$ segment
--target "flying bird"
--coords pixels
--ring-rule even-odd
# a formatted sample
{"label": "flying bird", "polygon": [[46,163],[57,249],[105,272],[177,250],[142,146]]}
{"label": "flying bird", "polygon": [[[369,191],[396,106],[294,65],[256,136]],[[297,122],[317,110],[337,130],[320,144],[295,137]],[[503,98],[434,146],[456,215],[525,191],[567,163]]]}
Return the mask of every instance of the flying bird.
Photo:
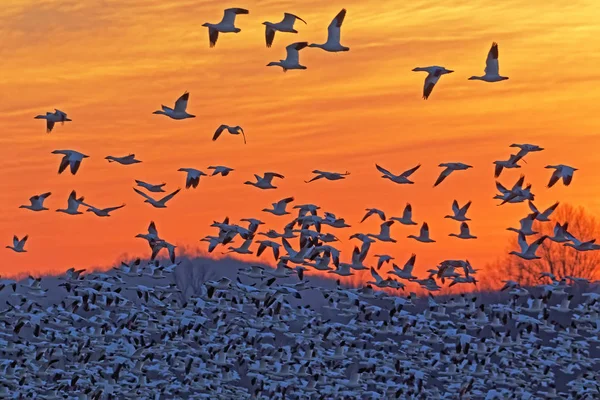
{"label": "flying bird", "polygon": [[330,52],[334,52],[349,51],[349,48],[341,45],[340,41],[341,37],[341,27],[346,15],[346,9],[342,9],[336,16],[332,21],[328,27],[328,35],[326,43],[322,44],[310,44],[309,47],[313,47],[320,48],[326,51]]}
{"label": "flying bird", "polygon": [[523,259],[528,260],[540,259],[541,257],[535,254],[540,245],[549,237],[545,235],[542,236],[530,244],[527,243],[525,235],[520,231],[518,238],[518,243],[520,247],[520,251],[511,251],[509,254],[518,256]]}
{"label": "flying bird", "polygon": [[404,172],[399,175],[394,175],[389,171],[383,168],[377,164],[375,164],[376,168],[382,173],[383,173],[382,178],[391,180],[393,182],[399,184],[415,184],[408,179],[412,174],[420,168],[420,164]]}
{"label": "flying bird", "polygon": [[468,80],[479,80],[487,82],[496,82],[506,80],[510,78],[499,75],[498,49],[498,45],[495,41],[491,47],[486,60],[485,74],[482,76],[471,76]]}
{"label": "flying bird", "polygon": [[110,163],[112,162],[116,162],[122,165],[129,165],[139,163],[143,162],[142,161],[135,159],[135,154],[131,154],[122,157],[108,156],[104,158]]}
{"label": "flying bird", "polygon": [[515,147],[520,149],[516,157],[523,158],[527,155],[532,152],[537,152],[542,151],[545,149],[535,144],[522,144],[514,143],[509,146],[510,147]]}
{"label": "flying bird", "polygon": [[286,210],[286,206],[290,203],[294,201],[294,197],[289,197],[281,200],[275,203],[272,203],[273,208],[271,209],[264,208],[262,211],[271,213],[277,216],[280,216],[289,214],[291,213]]}
{"label": "flying bird", "polygon": [[476,239],[477,237],[478,236],[473,236],[470,232],[469,226],[468,226],[467,222],[462,222],[460,226],[460,233],[458,234],[450,233],[449,236],[452,236],[461,239]]}
{"label": "flying bird", "polygon": [[79,169],[82,161],[84,158],[88,158],[89,156],[73,150],[54,150],[51,154],[59,154],[64,155],[59,166],[58,174],[61,174],[68,167],[70,167],[71,175],[75,175]]}
{"label": "flying bird", "polygon": [[186,189],[193,188],[197,188],[201,176],[207,176],[207,174],[202,171],[192,168],[181,168],[177,170],[181,172],[186,172]]}
{"label": "flying bird", "polygon": [[266,66],[278,66],[282,68],[283,72],[287,72],[287,70],[295,70],[293,69],[304,70],[308,68],[300,64],[299,59],[299,51],[308,46],[308,42],[297,42],[292,44],[291,44],[286,47],[286,59],[283,59],[277,62],[271,62]]}
{"label": "flying bird", "polygon": [[166,183],[158,184],[159,185],[152,184],[139,180],[135,180],[136,184],[139,186],[144,188],[150,192],[157,193],[161,192],[165,192],[166,191],[162,188],[166,185]]}
{"label": "flying bird", "polygon": [[424,243],[431,243],[436,241],[430,238],[430,237],[428,225],[425,221],[421,227],[419,236],[411,235],[410,235],[406,237],[411,238]]}
{"label": "flying bird", "polygon": [[442,75],[451,73],[455,72],[453,70],[449,70],[444,67],[436,66],[432,66],[428,67],[418,67],[411,70],[415,72],[423,71],[429,73],[425,79],[423,91],[423,99],[427,100],[436,84]]}
{"label": "flying bird", "polygon": [[517,168],[521,168],[518,162],[522,157],[517,154],[511,154],[508,160],[502,160],[494,161],[493,163],[495,166],[494,177],[499,178],[504,168],[510,169]]}
{"label": "flying bird", "polygon": [[84,198],[83,196],[79,198],[77,198],[76,192],[74,189],[70,194],[68,200],[68,204],[66,209],[57,209],[56,211],[71,215],[76,215],[83,214],[82,212],[78,211],[79,206],[83,204]]}
{"label": "flying bird", "polygon": [[207,168],[213,170],[213,172],[211,176],[214,176],[219,174],[224,177],[228,176],[230,172],[234,171],[234,169],[224,166],[210,166]]}
{"label": "flying bird", "polygon": [[436,187],[448,177],[452,172],[460,170],[465,170],[473,167],[464,163],[456,162],[452,162],[450,163],[443,163],[439,164],[439,167],[443,167],[445,168],[440,174],[433,186]]}
{"label": "flying bird", "polygon": [[247,181],[243,184],[251,185],[261,189],[276,189],[277,187],[272,184],[273,178],[279,178],[283,179],[284,176],[280,174],[271,172],[266,172],[262,178],[260,175],[255,174],[256,182]]}
{"label": "flying bird", "polygon": [[265,26],[265,33],[266,45],[269,49],[271,47],[276,33],[277,31],[281,32],[292,33],[299,33],[294,27],[296,20],[299,20],[306,24],[308,24],[303,19],[293,14],[288,13],[284,13],[284,17],[282,21],[277,23],[267,22],[262,22]]}
{"label": "flying bird", "polygon": [[103,217],[109,217],[111,212],[112,212],[118,209],[125,207],[125,203],[119,206],[111,207],[100,209],[93,206],[86,204],[82,204],[88,207],[87,212],[93,212],[96,216]]}
{"label": "flying bird", "polygon": [[463,207],[459,207],[458,201],[454,199],[452,206],[453,215],[446,215],[445,218],[449,218],[460,222],[467,221],[471,220],[465,216],[468,210],[471,205],[471,201],[467,202]]}
{"label": "flying bird", "polygon": [[553,187],[562,177],[563,184],[568,187],[572,181],[574,172],[579,169],[564,165],[560,164],[558,165],[548,165],[544,168],[550,169],[554,169],[554,171],[547,186],[549,188]]}
{"label": "flying bird", "polygon": [[173,198],[176,194],[180,192],[181,189],[178,189],[166,196],[165,196],[159,200],[154,199],[146,194],[135,188],[134,187],[134,191],[146,199],[144,202],[151,204],[153,207],[158,208],[166,208],[166,203]]}
{"label": "flying bird", "polygon": [[244,140],[244,144],[246,144],[246,140],[244,131],[243,130],[240,126],[231,126],[223,124],[217,128],[217,129],[214,134],[212,140],[215,141],[218,139],[224,130],[227,130],[229,134],[236,135],[242,134]]}
{"label": "flying bird", "polygon": [[174,108],[166,107],[168,106],[161,105],[162,110],[154,111],[153,114],[164,115],[176,120],[181,120],[189,118],[195,118],[195,115],[188,114],[186,110],[188,103],[189,97],[189,93],[185,92],[175,103]]}
{"label": "flying bird", "polygon": [[49,192],[38,195],[31,196],[29,200],[31,204],[29,205],[22,205],[18,207],[28,209],[32,211],[41,211],[48,210],[48,208],[44,207],[43,203],[51,194],[51,192]]}
{"label": "flying bird", "polygon": [[235,20],[237,15],[242,15],[249,14],[249,11],[247,9],[239,8],[229,8],[224,10],[224,15],[222,19],[219,23],[215,24],[209,23],[205,23],[201,26],[208,28],[209,34],[209,44],[211,48],[215,47],[218,39],[219,33],[238,33],[242,30],[236,27],[235,26]]}
{"label": "flying bird", "polygon": [[403,211],[403,213],[402,217],[393,217],[389,220],[393,220],[398,222],[404,225],[416,225],[416,224],[412,219],[412,208],[411,204],[407,203]]}
{"label": "flying bird", "polygon": [[6,246],[6,248],[13,250],[14,252],[21,253],[26,252],[28,251],[24,249],[24,247],[28,239],[28,235],[24,236],[21,240],[15,235],[13,238],[13,245],[11,246]]}
{"label": "flying bird", "polygon": [[49,133],[52,131],[56,122],[60,122],[62,125],[65,122],[71,122],[72,120],[67,117],[67,114],[57,109],[56,108],[54,113],[48,112],[44,115],[37,115],[34,119],[46,119],[46,132]]}
{"label": "flying bird", "polygon": [[338,180],[345,179],[346,175],[347,176],[351,174],[347,171],[344,173],[332,172],[317,170],[313,170],[312,173],[317,175],[307,181],[305,181],[305,183],[309,183],[317,180],[325,178],[327,180],[333,181]]}
{"label": "flying bird", "polygon": [[381,210],[374,208],[366,208],[367,213],[364,216],[361,220],[360,223],[364,222],[367,219],[371,216],[377,214],[382,221],[386,221],[386,217],[384,212]]}

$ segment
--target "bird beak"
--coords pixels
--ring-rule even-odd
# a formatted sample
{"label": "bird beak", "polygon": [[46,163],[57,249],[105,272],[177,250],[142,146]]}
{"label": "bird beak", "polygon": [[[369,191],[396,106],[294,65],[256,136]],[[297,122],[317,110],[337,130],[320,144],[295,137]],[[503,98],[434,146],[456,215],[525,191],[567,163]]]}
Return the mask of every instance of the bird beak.
{"label": "bird beak", "polygon": [[452,73],[455,71],[451,70],[447,70],[446,73]]}

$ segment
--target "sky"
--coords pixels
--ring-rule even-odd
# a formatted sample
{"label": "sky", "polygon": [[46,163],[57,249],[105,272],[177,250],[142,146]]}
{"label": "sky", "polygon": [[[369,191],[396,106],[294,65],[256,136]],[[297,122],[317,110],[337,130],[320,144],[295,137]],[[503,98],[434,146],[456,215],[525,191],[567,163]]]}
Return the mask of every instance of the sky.
{"label": "sky", "polygon": [[[266,227],[280,230],[291,218],[271,216],[260,211],[279,199],[293,195],[298,203],[314,203],[348,221],[353,228],[333,232],[341,238],[342,258],[348,258],[354,244],[347,239],[353,232],[378,233],[376,217],[359,224],[366,207],[382,208],[390,216],[400,216],[406,202],[412,203],[415,221],[428,222],[435,244],[421,244],[405,237],[418,232],[418,227],[392,226],[393,245],[376,244],[371,253],[389,252],[402,264],[413,252],[417,254],[417,275],[444,259],[467,258],[479,268],[505,254],[510,231],[528,211],[526,204],[496,206],[492,161],[509,158],[512,143],[536,143],[547,150],[529,155],[520,170],[505,171],[499,181],[511,186],[523,172],[533,187],[539,209],[558,201],[584,206],[592,214],[600,215],[600,187],[596,184],[600,121],[597,115],[600,52],[597,2],[557,0],[511,1],[376,1],[246,1],[228,4],[212,1],[128,0],[124,1],[10,0],[0,9],[0,148],[4,149],[0,162],[0,242],[9,246],[13,237],[28,234],[27,253],[17,254],[3,248],[1,275],[55,273],[71,267],[110,266],[125,257],[148,255],[147,243],[133,237],[155,220],[161,237],[191,251],[206,249],[199,239],[215,230],[208,226],[215,220],[255,217],[267,222]],[[227,177],[202,178],[197,190],[183,190],[162,210],[154,209],[133,192],[134,179],[166,184],[167,191],[183,187],[185,175],[177,170],[183,166],[205,170],[210,165],[226,165],[236,170]],[[347,9],[341,40],[351,51],[335,54],[308,47],[299,53],[308,70],[283,72],[265,64],[285,58],[285,46],[296,41],[325,42],[328,23],[343,8]],[[215,48],[209,48],[205,22],[220,22],[224,7],[245,7],[251,14],[237,17],[238,34],[221,34]],[[58,214],[72,189],[97,208],[127,204],[108,218]],[[455,198],[462,204],[472,199],[470,228],[479,239],[465,242],[447,235],[459,230],[459,223],[444,218]],[[263,21],[279,22],[285,12],[295,13],[309,23],[295,25],[300,34],[277,33],[272,49],[265,46]],[[470,75],[482,75],[491,42],[499,42],[500,72],[511,79],[495,84],[466,80]],[[443,76],[427,102],[420,98],[425,74],[410,71],[416,66],[442,65],[457,72]],[[198,117],[180,122],[151,113],[163,104],[170,105],[185,91],[190,91],[188,111]],[[56,149],[73,149],[89,155],[76,175],[57,173],[60,157],[50,153]],[[545,188],[551,173],[544,165],[561,163],[578,168],[571,187]],[[396,185],[379,177],[375,162],[396,173],[423,164],[413,176],[415,185]],[[286,175],[275,191],[262,191],[242,183],[268,170]],[[44,122],[32,118],[58,107],[74,120],[46,135]],[[475,166],[470,170],[457,172],[433,189],[440,163],[454,160]],[[352,173],[345,181],[305,183],[313,169]],[[33,195],[52,191],[46,204],[52,211],[37,213],[17,208]],[[222,123],[244,127],[248,145],[238,136],[224,135],[216,142],[210,141],[215,130]],[[133,154],[144,162],[131,166],[109,164],[103,157]]]}

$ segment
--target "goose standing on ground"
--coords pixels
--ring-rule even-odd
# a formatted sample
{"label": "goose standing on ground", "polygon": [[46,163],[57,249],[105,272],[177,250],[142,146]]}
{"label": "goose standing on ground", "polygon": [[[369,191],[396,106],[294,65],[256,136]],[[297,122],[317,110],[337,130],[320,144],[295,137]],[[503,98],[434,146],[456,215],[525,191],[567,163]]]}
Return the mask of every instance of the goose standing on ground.
{"label": "goose standing on ground", "polygon": [[382,173],[383,173],[382,178],[391,180],[393,182],[399,184],[415,184],[408,179],[412,174],[420,168],[420,164],[404,172],[399,175],[394,175],[389,171],[381,167],[377,164],[375,164],[376,168]]}
{"label": "goose standing on ground", "polygon": [[310,44],[309,47],[317,47],[329,52],[334,52],[349,51],[349,48],[341,45],[341,27],[346,15],[346,9],[342,9],[336,16],[332,21],[328,27],[328,35],[326,43],[322,44]]}
{"label": "goose standing on ground", "polygon": [[100,209],[93,206],[86,204],[82,204],[88,207],[87,212],[93,212],[96,216],[103,217],[109,217],[111,212],[112,212],[118,209],[125,207],[125,203],[119,206],[111,207]]}
{"label": "goose standing on ground", "polygon": [[219,175],[219,174],[224,177],[228,176],[230,172],[235,171],[233,170],[235,169],[224,166],[209,166],[208,169],[213,170],[213,172],[211,176]]}
{"label": "goose standing on ground", "polygon": [[449,236],[450,236],[462,239],[475,239],[478,237],[476,236],[471,235],[469,227],[467,223],[466,222],[462,222],[460,228],[460,233],[458,234],[450,233]]}
{"label": "goose standing on ground", "polygon": [[198,186],[200,179],[201,176],[207,176],[207,174],[202,171],[192,168],[181,168],[177,170],[181,172],[186,172],[186,189],[189,189],[191,187],[195,189]]}
{"label": "goose standing on ground", "polygon": [[159,185],[152,184],[139,180],[135,180],[136,184],[139,186],[144,188],[150,192],[155,193],[164,192],[166,191],[162,188],[166,185],[166,183],[158,184]]}
{"label": "goose standing on ground", "polygon": [[564,165],[560,164],[558,165],[548,165],[544,168],[551,169],[555,169],[551,177],[547,187],[550,188],[553,186],[562,178],[564,186],[569,186],[572,180],[574,172],[579,169]]}
{"label": "goose standing on ground", "polygon": [[527,243],[525,235],[520,231],[518,239],[518,243],[520,247],[520,252],[512,251],[508,254],[515,255],[526,260],[532,260],[542,258],[535,254],[538,248],[548,236],[544,235],[539,238],[530,244]]}
{"label": "goose standing on ground", "polygon": [[428,225],[425,221],[421,227],[419,236],[411,235],[410,235],[406,237],[414,239],[423,243],[432,243],[436,241],[430,238],[430,237]]}
{"label": "goose standing on ground", "polygon": [[109,163],[116,162],[122,165],[129,165],[139,163],[143,162],[142,161],[135,159],[135,154],[129,154],[129,155],[121,157],[109,156],[105,157],[105,158]]}
{"label": "goose standing on ground", "polygon": [[154,111],[153,114],[164,115],[176,120],[181,120],[189,118],[195,118],[195,115],[188,114],[186,110],[188,103],[189,97],[189,93],[185,92],[182,96],[179,97],[175,104],[173,109],[167,106],[161,105],[162,110]]}
{"label": "goose standing on ground", "polygon": [[223,124],[218,127],[213,136],[212,141],[216,141],[220,136],[224,130],[227,130],[229,134],[236,135],[242,134],[244,142],[244,144],[246,144],[246,140],[244,131],[243,130],[240,126],[231,126],[224,124]]}
{"label": "goose standing on ground", "polygon": [[351,174],[347,171],[344,173],[330,172],[318,170],[313,170],[312,173],[317,175],[307,181],[304,182],[306,183],[310,183],[316,180],[324,178],[331,181],[345,179],[346,175],[347,176]]}
{"label": "goose standing on ground", "polygon": [[442,182],[454,171],[463,170],[467,170],[473,166],[458,162],[452,162],[450,163],[443,163],[439,164],[439,167],[443,167],[445,168],[440,174],[433,186],[436,187]]}
{"label": "goose standing on ground", "polygon": [[71,215],[76,215],[83,214],[82,212],[78,211],[79,206],[83,203],[84,199],[84,197],[77,198],[76,192],[74,189],[70,194],[68,200],[68,205],[66,209],[58,209],[55,211],[65,213]]}
{"label": "goose standing on ground", "polygon": [[412,219],[412,208],[411,204],[407,203],[404,209],[402,217],[393,217],[389,220],[393,220],[398,222],[404,225],[417,225]]}
{"label": "goose standing on ground", "polygon": [[28,239],[28,235],[24,236],[20,241],[16,235],[13,238],[13,245],[11,246],[6,246],[6,248],[13,250],[14,252],[21,253],[26,252],[28,251],[24,249],[24,247]]}
{"label": "goose standing on ground", "polygon": [[266,172],[262,178],[260,175],[255,174],[256,182],[247,181],[243,184],[251,185],[261,189],[276,189],[277,187],[272,184],[273,178],[279,178],[283,180],[284,176],[280,174],[271,172]]}
{"label": "goose standing on ground", "polygon": [[45,115],[37,115],[34,119],[46,119],[46,132],[49,133],[52,131],[56,122],[61,122],[62,125],[65,122],[71,122],[71,119],[67,118],[67,114],[57,109],[56,108],[54,113],[47,112]]}
{"label": "goose standing on ground", "polygon": [[496,82],[506,80],[510,78],[499,75],[499,65],[498,58],[499,54],[498,50],[498,46],[495,41],[492,45],[487,57],[486,63],[485,74],[482,76],[473,76],[468,79],[471,80],[479,80],[487,82]]}
{"label": "goose standing on ground", "polygon": [[269,49],[271,47],[275,36],[276,31],[291,33],[298,33],[298,31],[294,29],[294,24],[297,19],[307,24],[303,19],[293,14],[288,13],[284,13],[284,17],[282,21],[277,23],[268,22],[262,22],[265,26],[265,33],[266,45]]}
{"label": "goose standing on ground", "polygon": [[277,216],[281,216],[286,215],[291,213],[286,210],[286,206],[290,203],[294,201],[294,197],[289,197],[281,200],[275,203],[272,203],[273,208],[271,209],[264,208],[262,211],[271,213]]}
{"label": "goose standing on ground", "polygon": [[22,205],[18,208],[23,208],[28,209],[32,211],[41,211],[48,210],[48,208],[44,207],[43,204],[46,198],[48,198],[51,194],[51,192],[47,192],[39,195],[37,195],[30,197],[29,202],[30,200],[31,205]]}
{"label": "goose standing on ground", "polygon": [[75,175],[79,169],[82,161],[84,158],[88,158],[89,156],[73,150],[54,150],[51,154],[59,154],[63,155],[59,168],[58,173],[61,174],[68,167],[70,167],[71,175]]}
{"label": "goose standing on ground", "polygon": [[146,194],[135,188],[134,187],[134,191],[146,199],[144,202],[146,202],[152,205],[153,207],[158,208],[166,208],[166,203],[173,198],[176,194],[180,192],[181,189],[178,189],[166,196],[165,196],[159,200],[154,199]]}
{"label": "goose standing on ground", "polygon": [[451,73],[455,72],[453,70],[449,70],[444,67],[436,66],[432,66],[428,67],[418,67],[413,69],[412,71],[417,72],[423,71],[428,72],[428,76],[425,79],[423,91],[423,99],[427,100],[436,84],[442,75]]}
{"label": "goose standing on ground", "polygon": [[281,60],[277,62],[271,62],[266,66],[280,66],[284,72],[295,69],[303,70],[307,69],[307,67],[299,63],[299,51],[308,46],[308,42],[298,42],[291,44],[286,47],[286,59]]}
{"label": "goose standing on ground", "polygon": [[249,11],[247,9],[239,8],[229,8],[224,10],[224,15],[222,19],[218,24],[205,23],[201,26],[208,28],[209,34],[209,44],[211,48],[215,47],[216,43],[218,39],[219,33],[238,33],[242,30],[236,27],[235,26],[235,19],[237,15],[249,14]]}

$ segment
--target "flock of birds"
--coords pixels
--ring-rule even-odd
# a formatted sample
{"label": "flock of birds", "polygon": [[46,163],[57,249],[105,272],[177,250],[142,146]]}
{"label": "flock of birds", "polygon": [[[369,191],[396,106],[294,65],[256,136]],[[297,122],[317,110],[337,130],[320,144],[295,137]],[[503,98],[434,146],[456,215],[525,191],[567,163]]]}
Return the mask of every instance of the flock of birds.
{"label": "flock of birds", "polygon": [[[504,399],[509,398],[599,398],[600,382],[597,372],[600,325],[598,294],[580,292],[595,283],[578,277],[558,277],[544,273],[551,283],[527,290],[514,281],[504,281],[510,301],[489,306],[468,294],[445,300],[430,295],[423,310],[413,292],[407,298],[393,292],[413,283],[430,292],[439,291],[447,281],[449,286],[477,283],[477,271],[468,260],[445,260],[420,277],[415,274],[416,253],[400,268],[389,254],[368,256],[375,242],[396,242],[390,228],[395,224],[415,227],[412,204],[406,204],[401,216],[386,217],[386,211],[368,207],[360,223],[372,217],[381,219],[379,233],[354,232],[349,239],[359,241],[348,260],[342,260],[335,230],[352,227],[344,220],[314,204],[295,204],[296,215],[280,231],[259,229],[265,223],[258,218],[215,221],[216,234],[201,239],[212,253],[218,247],[229,253],[260,256],[267,250],[273,253],[276,269],[253,265],[240,271],[234,281],[226,277],[204,282],[199,292],[188,297],[173,281],[178,264],[175,245],[160,237],[154,221],[137,237],[147,241],[152,253],[146,268],[138,260],[102,274],[68,270],[60,286],[68,292],[59,303],[44,307],[37,301],[48,296],[39,279],[30,277],[27,283],[0,280],[0,291],[13,289],[6,308],[0,312],[0,393],[2,397],[59,399],[148,398],[420,398],[435,399],[460,398]],[[600,250],[594,238],[578,238],[568,230],[568,222],[555,222],[553,237],[533,231],[533,222],[550,223],[558,202],[542,212],[535,206],[532,188],[523,175],[509,188],[496,181],[498,205],[528,202],[530,211],[517,228],[507,228],[518,234],[519,250],[509,253],[528,261],[541,258],[535,252],[546,239],[581,252]],[[287,59],[267,64],[289,70],[307,68],[299,64],[299,50],[313,46],[333,53],[350,50],[339,42],[346,10],[341,10],[329,25],[325,44],[297,42],[287,46]],[[360,289],[342,288],[339,279],[335,289],[315,287],[305,273],[308,269],[344,278],[368,270],[373,278]],[[165,185],[136,180],[135,192],[154,208],[164,208],[182,189],[165,194]],[[66,208],[55,210],[70,215],[81,215],[80,206],[99,217],[108,217],[126,204],[99,209],[72,190]],[[241,32],[235,25],[236,15],[248,14],[248,10],[230,7],[219,24],[206,23],[211,47],[215,47],[220,33]],[[460,223],[458,232],[448,235],[463,240],[474,240],[467,215],[472,201],[461,204],[455,199],[447,217]],[[511,144],[519,150],[505,160],[494,161],[496,179],[507,169],[516,169],[528,154],[545,150],[535,144]],[[86,155],[74,150],[54,150],[61,158],[57,173],[77,174]],[[280,23],[265,22],[266,46],[271,47],[276,32],[298,33],[293,26],[300,18],[287,12]],[[171,108],[164,105],[154,113],[178,120],[196,117],[187,111],[189,93],[185,92]],[[487,57],[485,75],[468,79],[496,82],[508,79],[499,74],[497,43],[493,44]],[[398,174],[376,164],[380,177],[399,185],[411,184],[420,164]],[[428,72],[422,96],[427,99],[441,76],[454,71],[434,65],[413,70]],[[553,170],[548,188],[560,181],[568,187],[577,169],[562,163],[545,167]],[[244,183],[262,190],[274,190],[282,174],[266,172]],[[433,186],[438,186],[456,172],[474,168],[460,161],[438,164],[443,169]],[[48,134],[57,124],[71,121],[65,112],[58,110],[34,117],[45,120]],[[193,168],[179,168],[185,175],[185,189],[196,189],[206,172]],[[316,170],[307,182],[345,180],[351,173]],[[291,215],[292,196],[261,210],[276,216]],[[50,192],[33,196],[21,208],[36,212],[45,211]],[[427,222],[421,222],[419,232],[407,237],[423,243],[435,243]],[[246,136],[241,126],[220,125],[212,136],[215,141],[224,133]],[[327,303],[322,309],[301,303],[309,290]],[[24,254],[28,236],[14,236],[11,250]],[[105,159],[125,166],[142,162],[131,155]],[[213,175],[228,176],[235,169],[220,165],[208,167]],[[569,378],[564,392],[557,391],[557,376]],[[145,278],[168,284],[149,286],[134,283]],[[578,306],[570,305],[574,294],[581,297]],[[166,250],[170,265],[158,256]]]}

